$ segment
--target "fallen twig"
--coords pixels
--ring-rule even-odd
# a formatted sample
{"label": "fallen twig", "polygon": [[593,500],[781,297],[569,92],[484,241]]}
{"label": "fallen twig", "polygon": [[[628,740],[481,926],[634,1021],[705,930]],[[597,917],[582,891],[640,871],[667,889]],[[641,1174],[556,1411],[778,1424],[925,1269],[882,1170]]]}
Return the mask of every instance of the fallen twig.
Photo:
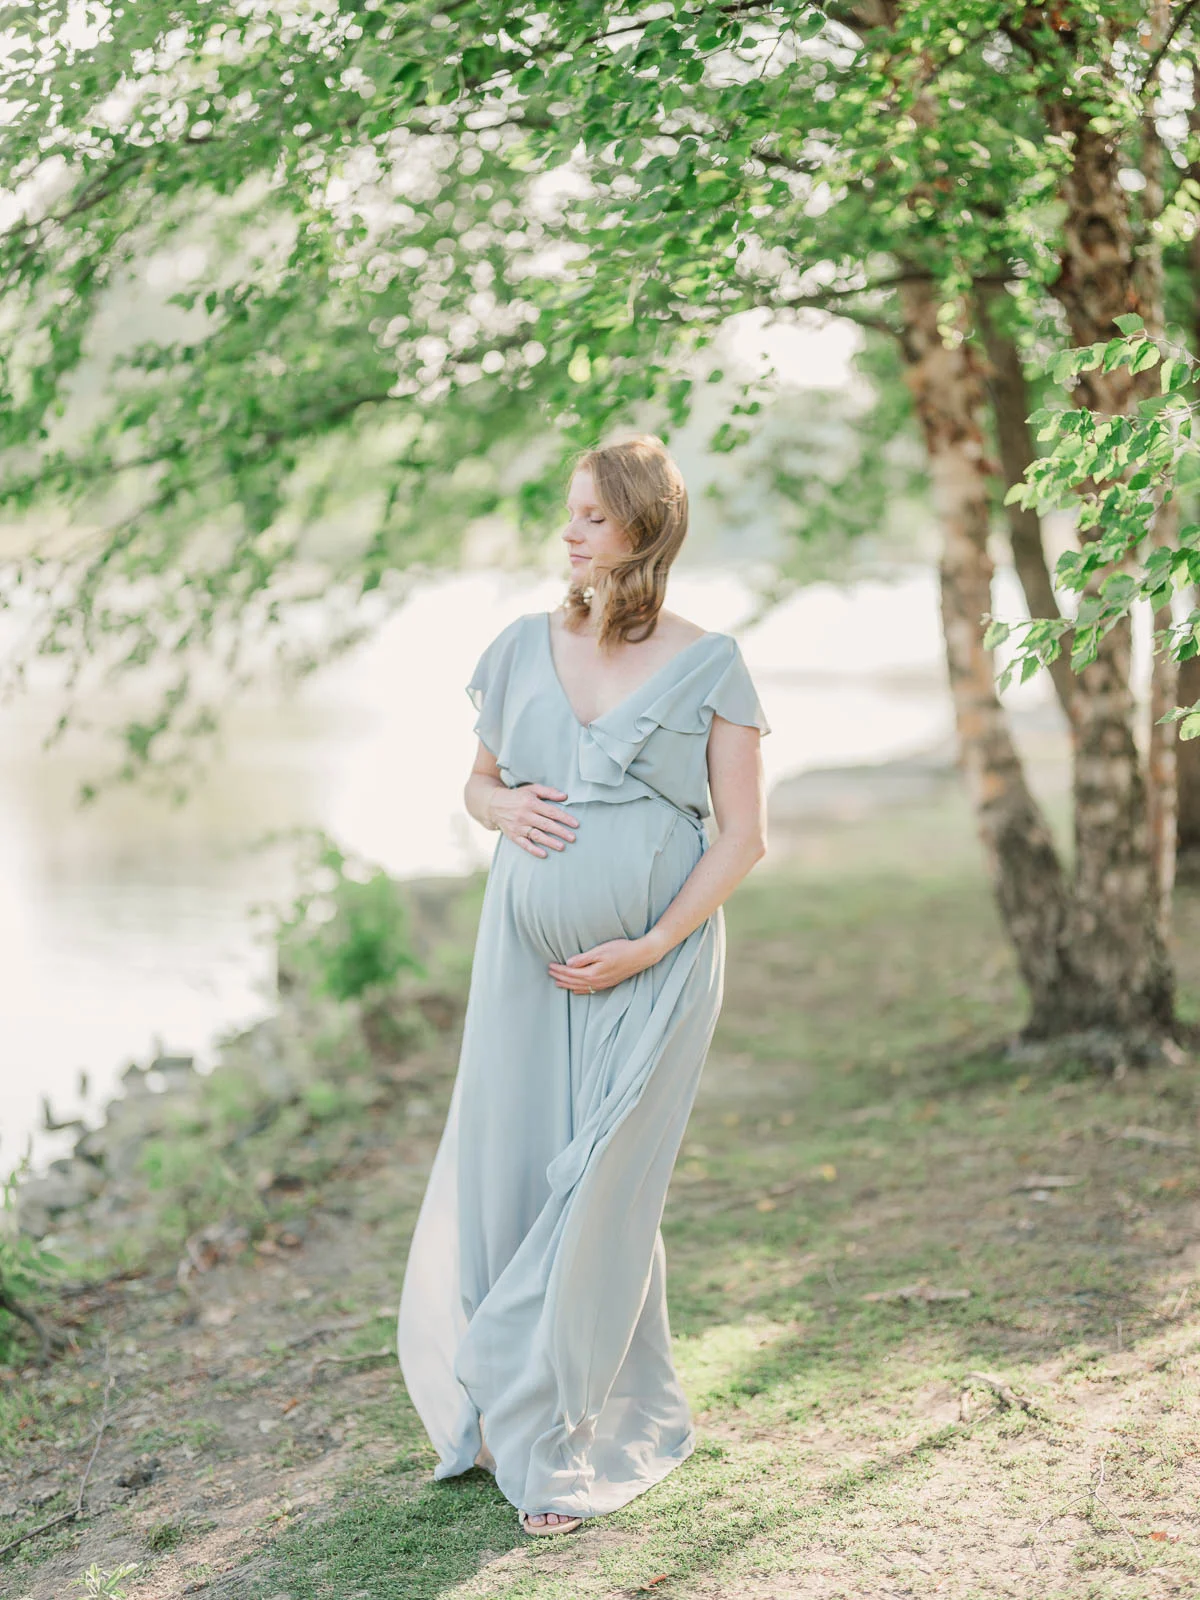
{"label": "fallen twig", "polygon": [[[706,1218],[751,1205],[760,1206],[765,1200],[773,1202],[800,1189],[805,1179],[784,1181],[765,1190],[758,1190],[727,1195],[702,1204],[689,1205],[689,1213],[698,1218]],[[766,1209],[774,1209],[773,1203]]]}
{"label": "fallen twig", "polygon": [[[1086,1499],[1087,1495],[1081,1494],[1068,1501],[1066,1505],[1058,1511],[1045,1518],[1038,1526],[1034,1533],[1033,1537],[1034,1541],[1039,1537],[1043,1529],[1051,1522],[1064,1515],[1079,1501]],[[1033,1555],[1035,1567],[1039,1565],[1035,1546],[1031,1543],[1031,1554]]]}
{"label": "fallen twig", "polygon": [[323,1365],[347,1366],[375,1361],[396,1359],[396,1351],[390,1348],[386,1348],[358,1355],[340,1356],[328,1355],[319,1357],[313,1362],[309,1375],[310,1383],[314,1382],[317,1371]]}
{"label": "fallen twig", "polygon": [[353,1316],[340,1321],[316,1325],[305,1332],[284,1341],[284,1348],[289,1349],[296,1349],[316,1340],[343,1332],[355,1331],[378,1319],[378,1313],[372,1313]]}
{"label": "fallen twig", "polygon": [[1184,1135],[1170,1134],[1154,1128],[1137,1126],[1128,1126],[1111,1136],[1171,1148],[1191,1149],[1195,1142],[1191,1137]]}
{"label": "fallen twig", "polygon": [[[932,1576],[932,1570],[916,1559],[915,1555],[906,1552],[909,1556],[909,1564],[915,1567],[927,1576]],[[898,1571],[903,1570],[900,1565],[888,1552],[880,1550],[878,1554],[893,1567]]]}
{"label": "fallen twig", "polygon": [[96,1430],[95,1442],[80,1482],[75,1504],[72,1508],[56,1517],[27,1531],[0,1548],[0,1558],[32,1539],[66,1523],[76,1521],[83,1515],[84,1499],[87,1485],[109,1417],[109,1398],[115,1379],[109,1360],[109,1350],[106,1342],[105,1365],[108,1376],[103,1398],[100,1422]]}
{"label": "fallen twig", "polygon": [[[1064,1515],[1079,1501],[1092,1500],[1101,1505],[1134,1546],[1135,1552],[1141,1553],[1135,1535],[1127,1528],[1122,1520],[1100,1496],[1097,1491],[1104,1480],[1105,1458],[1102,1453],[1098,1469],[1098,1475],[1095,1482],[1089,1485],[1088,1490],[1072,1498],[1063,1508],[1044,1519],[1038,1526],[1033,1536],[1036,1541],[1043,1529],[1051,1522]],[[1035,1552],[1035,1566],[1037,1561]]]}
{"label": "fallen twig", "polygon": [[1071,1175],[1051,1175],[1028,1175],[1010,1189],[1010,1193],[1042,1189],[1052,1189],[1076,1186],[1084,1181],[1082,1177]]}
{"label": "fallen twig", "polygon": [[1000,1409],[1002,1402],[998,1401],[976,1417],[971,1416],[968,1400],[969,1389],[965,1387],[960,1389],[959,1400],[959,1418],[962,1423],[973,1426],[983,1421]]}
{"label": "fallen twig", "polygon": [[[115,1285],[145,1279],[149,1274],[148,1269],[143,1266],[121,1268],[100,1278],[55,1282],[55,1293],[62,1298],[72,1298],[99,1292]],[[163,1292],[175,1292],[173,1283],[171,1289]]]}
{"label": "fallen twig", "polygon": [[969,1371],[962,1376],[962,1391],[972,1382],[981,1384],[991,1389],[1001,1404],[1014,1409],[1020,1409],[1035,1417],[1044,1417],[1044,1413],[1033,1403],[1017,1393],[1000,1378],[982,1371]]}
{"label": "fallen twig", "polygon": [[1105,1454],[1102,1453],[1099,1465],[1099,1473],[1096,1485],[1093,1486],[1091,1492],[1093,1497],[1109,1514],[1133,1544],[1135,1551],[1139,1550],[1136,1538],[1126,1526],[1120,1517],[1116,1515],[1106,1501],[1102,1500],[1096,1491],[1104,1481],[1105,1463]]}
{"label": "fallen twig", "polygon": [[893,1289],[868,1292],[861,1297],[868,1301],[882,1301],[895,1299],[933,1301],[955,1300],[969,1298],[971,1291],[967,1289],[943,1289],[921,1283],[916,1283]]}

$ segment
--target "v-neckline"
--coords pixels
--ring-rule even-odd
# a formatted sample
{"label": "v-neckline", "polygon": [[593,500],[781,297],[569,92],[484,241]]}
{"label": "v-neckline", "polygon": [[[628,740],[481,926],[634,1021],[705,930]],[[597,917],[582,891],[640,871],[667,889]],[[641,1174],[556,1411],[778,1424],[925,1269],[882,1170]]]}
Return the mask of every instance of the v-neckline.
{"label": "v-neckline", "polygon": [[585,731],[619,711],[696,646],[718,636],[715,631],[707,631],[683,647],[612,707],[585,723],[577,715],[559,676],[552,651],[552,612],[546,611],[542,613],[545,620],[543,637],[548,668],[565,708],[578,727]]}

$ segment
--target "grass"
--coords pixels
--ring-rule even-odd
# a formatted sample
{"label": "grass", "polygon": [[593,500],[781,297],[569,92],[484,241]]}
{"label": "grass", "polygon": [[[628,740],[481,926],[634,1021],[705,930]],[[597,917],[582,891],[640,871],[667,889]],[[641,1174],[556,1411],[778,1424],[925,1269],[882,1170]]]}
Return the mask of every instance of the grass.
{"label": "grass", "polygon": [[[725,1006],[663,1219],[676,1360],[697,1421],[694,1456],[632,1505],[563,1540],[522,1540],[513,1511],[482,1472],[434,1484],[433,1455],[392,1365],[317,1364],[317,1356],[366,1356],[388,1343],[401,1265],[450,1087],[453,1037],[428,1056],[426,1080],[374,1099],[362,1060],[334,1075],[327,1039],[319,1048],[334,1092],[233,1143],[223,1201],[253,1193],[252,1164],[300,1166],[317,1229],[291,1253],[256,1245],[197,1281],[192,1324],[134,1309],[115,1331],[138,1336],[121,1378],[130,1407],[157,1396],[141,1438],[161,1437],[165,1480],[111,1533],[146,1563],[131,1600],[180,1594],[188,1573],[221,1600],[584,1600],[646,1593],[674,1600],[779,1600],[795,1596],[1029,1596],[1031,1600],[1096,1600],[1200,1592],[1194,1509],[1200,1481],[1200,1258],[1195,1245],[1200,1187],[1200,1089],[1191,1064],[1101,1082],[1071,1064],[1037,1074],[1005,1060],[1002,1043],[1022,1018],[1022,998],[959,799],[812,834],[792,857],[757,871],[726,907],[729,953]],[[0,1395],[0,1430],[86,1433],[96,1393],[75,1373],[75,1403],[55,1408],[33,1376]],[[1200,1016],[1200,894],[1182,888],[1176,917],[1182,1015]],[[67,1554],[116,1566],[117,1553],[65,1541],[22,1562],[14,1595],[50,1600]],[[227,1084],[221,1104],[225,1142],[258,1118],[254,1095]],[[345,1334],[300,1350],[289,1341],[344,1317]],[[204,1134],[195,1130],[186,1186],[193,1204]]]}
{"label": "grass", "polygon": [[[282,1535],[256,1595],[284,1591],[300,1600],[358,1593],[373,1600],[426,1600],[441,1595],[543,1600],[649,1593],[667,1596],[915,1593],[1077,1595],[1144,1594],[1161,1582],[1200,1583],[1190,1506],[1199,1483],[1200,1327],[1183,1292],[1196,1269],[1185,1244],[1200,1186],[1194,1154],[1121,1135],[1128,1125],[1196,1130],[1198,1095],[1191,1069],[1163,1070],[1121,1083],[1099,1082],[1070,1065],[1040,1078],[1005,1062],[1001,1042],[1022,1016],[1020,990],[989,899],[960,835],[938,868],[921,858],[918,872],[857,857],[846,834],[826,862],[756,874],[727,907],[731,959],[725,1010],[664,1221],[677,1364],[695,1410],[700,1442],[694,1457],[643,1498],[564,1542],[518,1543],[511,1511],[480,1472],[451,1483],[358,1487],[333,1514]],[[969,1293],[959,1300],[867,1298],[920,1284]],[[977,1372],[1002,1379],[1029,1407],[1004,1405]],[[1184,953],[1183,1011],[1195,1013],[1197,972]],[[1040,1175],[1074,1180],[1048,1189],[1021,1186]]]}

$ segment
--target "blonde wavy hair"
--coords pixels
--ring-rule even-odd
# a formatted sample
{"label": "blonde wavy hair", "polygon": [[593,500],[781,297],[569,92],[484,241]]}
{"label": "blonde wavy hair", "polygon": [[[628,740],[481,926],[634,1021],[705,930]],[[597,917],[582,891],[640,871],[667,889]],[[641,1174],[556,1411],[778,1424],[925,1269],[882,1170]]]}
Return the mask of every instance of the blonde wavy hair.
{"label": "blonde wavy hair", "polygon": [[598,617],[596,636],[602,650],[617,640],[641,642],[653,634],[665,597],[668,571],[686,536],[688,525],[688,497],[682,474],[658,435],[642,434],[581,452],[571,466],[571,476],[584,468],[592,474],[598,506],[609,520],[626,534],[632,551],[599,573],[594,585],[571,582],[564,602],[566,627],[576,630],[589,617]]}

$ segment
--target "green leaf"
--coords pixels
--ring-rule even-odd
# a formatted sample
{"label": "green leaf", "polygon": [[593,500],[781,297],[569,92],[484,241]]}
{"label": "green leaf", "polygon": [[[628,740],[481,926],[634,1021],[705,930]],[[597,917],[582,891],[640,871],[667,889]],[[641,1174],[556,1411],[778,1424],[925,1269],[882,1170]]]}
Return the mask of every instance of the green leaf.
{"label": "green leaf", "polygon": [[1141,316],[1134,313],[1123,313],[1112,318],[1114,323],[1124,334],[1132,334],[1143,329],[1145,325]]}
{"label": "green leaf", "polygon": [[984,641],[984,648],[990,650],[995,648],[1006,641],[1010,635],[1012,630],[1011,625],[1002,621],[993,620],[986,631]]}

